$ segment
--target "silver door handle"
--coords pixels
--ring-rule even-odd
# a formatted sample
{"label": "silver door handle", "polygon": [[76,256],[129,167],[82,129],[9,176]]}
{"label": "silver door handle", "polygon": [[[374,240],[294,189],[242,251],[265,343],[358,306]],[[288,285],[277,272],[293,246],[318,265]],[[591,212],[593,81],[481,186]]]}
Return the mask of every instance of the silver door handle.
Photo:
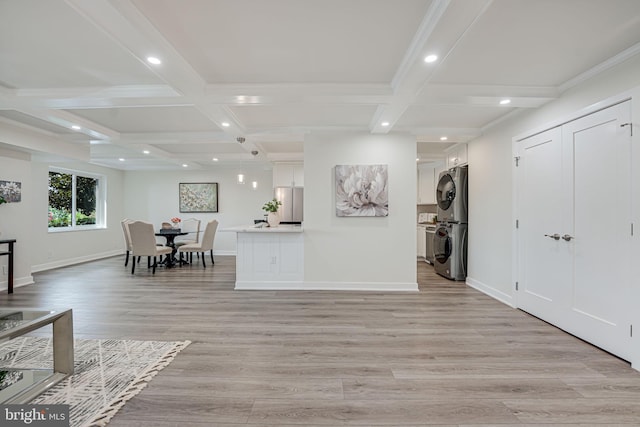
{"label": "silver door handle", "polygon": [[566,234],[562,236],[562,240],[563,239],[568,242],[569,241],[571,241],[574,237],[567,234]]}
{"label": "silver door handle", "polygon": [[556,233],[552,235],[548,235],[546,234],[543,236],[553,238],[554,240],[558,240],[560,239],[560,235],[557,233]]}

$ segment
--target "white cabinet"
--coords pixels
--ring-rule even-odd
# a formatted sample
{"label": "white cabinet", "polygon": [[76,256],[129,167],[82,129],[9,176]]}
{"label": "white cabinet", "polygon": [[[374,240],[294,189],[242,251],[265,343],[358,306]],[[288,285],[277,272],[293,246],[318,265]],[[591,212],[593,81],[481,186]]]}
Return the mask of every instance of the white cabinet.
{"label": "white cabinet", "polygon": [[417,257],[420,257],[425,258],[426,254],[426,228],[427,227],[418,225],[417,228]]}
{"label": "white cabinet", "polygon": [[453,146],[445,150],[446,158],[446,163],[447,169],[457,166],[468,164],[467,143],[461,143]]}
{"label": "white cabinet", "polygon": [[303,163],[275,163],[273,169],[273,187],[304,187],[304,172]]}
{"label": "white cabinet", "polygon": [[237,232],[236,282],[235,289],[283,289],[302,282],[304,278],[304,253],[303,232],[284,232]]}
{"label": "white cabinet", "polygon": [[436,204],[436,190],[440,172],[445,169],[443,163],[437,162],[432,163],[426,163],[418,166],[417,204]]}

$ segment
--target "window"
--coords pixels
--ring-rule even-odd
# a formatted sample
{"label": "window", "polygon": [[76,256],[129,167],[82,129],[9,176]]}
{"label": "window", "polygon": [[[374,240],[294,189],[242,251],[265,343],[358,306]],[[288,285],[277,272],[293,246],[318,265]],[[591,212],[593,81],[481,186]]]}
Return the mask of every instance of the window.
{"label": "window", "polygon": [[48,226],[50,230],[59,230],[95,228],[104,226],[104,211],[105,201],[104,190],[106,179],[101,176],[80,172],[50,169],[48,179],[49,197],[48,204]]}

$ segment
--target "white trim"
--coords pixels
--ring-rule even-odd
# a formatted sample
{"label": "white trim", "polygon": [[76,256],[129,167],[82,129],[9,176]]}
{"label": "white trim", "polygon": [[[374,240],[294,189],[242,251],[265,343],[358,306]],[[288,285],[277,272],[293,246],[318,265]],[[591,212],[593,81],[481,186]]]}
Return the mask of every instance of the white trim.
{"label": "white trim", "polygon": [[593,77],[597,76],[605,71],[618,65],[640,53],[640,43],[637,43],[618,54],[599,64],[558,86],[559,91],[562,93],[569,89],[578,85]]}
{"label": "white trim", "polygon": [[501,302],[511,307],[516,308],[514,304],[511,296],[481,282],[472,278],[468,277],[466,279],[466,284],[471,287]]}
{"label": "white trim", "polygon": [[106,252],[98,253],[85,256],[62,260],[57,261],[49,263],[34,265],[30,268],[32,273],[53,269],[96,260],[125,254],[119,249]]}
{"label": "white trim", "polygon": [[348,291],[383,292],[418,292],[418,283],[383,282],[374,283],[370,282],[325,282],[291,281],[287,282],[277,281],[236,281],[235,290],[292,290],[315,291]]}
{"label": "white trim", "polygon": [[[14,278],[14,286],[13,284],[14,289],[20,287],[28,285],[35,283],[32,275],[23,277],[19,278]],[[7,280],[0,282],[0,293],[7,293],[8,280]]]}
{"label": "white trim", "polygon": [[586,107],[568,114],[563,117],[559,118],[547,123],[524,132],[513,137],[512,141],[517,142],[556,127],[561,126],[596,112],[630,100],[632,99],[632,90],[628,90],[621,93],[597,102]]}

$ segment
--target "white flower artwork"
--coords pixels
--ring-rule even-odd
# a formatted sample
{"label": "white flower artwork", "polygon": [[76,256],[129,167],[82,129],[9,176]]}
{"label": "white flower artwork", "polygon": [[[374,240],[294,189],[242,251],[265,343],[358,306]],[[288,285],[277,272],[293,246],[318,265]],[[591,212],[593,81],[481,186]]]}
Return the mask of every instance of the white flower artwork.
{"label": "white flower artwork", "polygon": [[388,165],[336,165],[335,170],[336,194],[336,215],[340,217],[369,216],[388,216]]}

